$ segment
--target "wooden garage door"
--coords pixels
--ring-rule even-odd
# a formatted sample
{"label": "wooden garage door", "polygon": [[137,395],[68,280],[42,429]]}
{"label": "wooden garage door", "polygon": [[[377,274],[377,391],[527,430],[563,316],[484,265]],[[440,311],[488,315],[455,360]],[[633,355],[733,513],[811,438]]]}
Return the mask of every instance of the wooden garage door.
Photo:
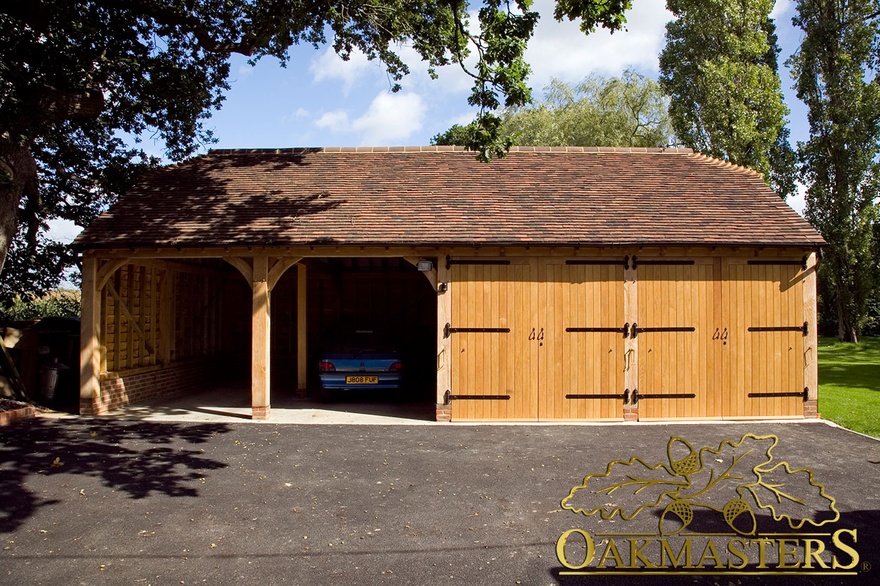
{"label": "wooden garage door", "polygon": [[623,262],[604,262],[544,258],[486,261],[451,261],[452,300],[450,328],[452,355],[451,382],[452,419],[457,420],[486,420],[621,419],[623,407],[624,347]]}
{"label": "wooden garage door", "polygon": [[538,418],[537,351],[536,335],[530,336],[537,307],[537,261],[532,258],[492,261],[452,261],[450,272],[452,302],[448,334],[451,338],[451,403],[453,420],[534,420]]}
{"label": "wooden garage door", "polygon": [[720,314],[720,286],[715,284],[716,263],[713,259],[673,261],[640,259],[637,266],[638,292],[638,317],[634,332],[637,339],[639,371],[638,402],[640,419],[721,417],[722,413],[721,394],[717,389],[716,366],[719,362],[720,343],[714,343],[716,314]]}
{"label": "wooden garage door", "polygon": [[566,419],[621,419],[623,415],[624,363],[624,306],[623,287],[624,265],[622,260],[613,264],[574,260],[548,260],[543,264],[544,270],[540,307],[543,311],[542,325],[546,330],[545,343],[539,347],[540,371],[539,417],[543,420]]}
{"label": "wooden garage door", "polygon": [[733,417],[803,416],[805,328],[804,323],[803,283],[804,270],[798,261],[771,261],[731,259],[725,263],[724,299],[725,323],[729,329],[730,336],[724,370],[723,387],[729,390],[725,394],[724,415]]}

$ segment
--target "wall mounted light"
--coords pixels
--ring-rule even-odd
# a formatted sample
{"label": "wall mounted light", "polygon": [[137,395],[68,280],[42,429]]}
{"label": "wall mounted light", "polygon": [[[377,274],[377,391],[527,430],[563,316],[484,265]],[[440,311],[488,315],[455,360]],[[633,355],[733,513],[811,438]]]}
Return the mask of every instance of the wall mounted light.
{"label": "wall mounted light", "polygon": [[428,260],[421,260],[416,264],[418,271],[423,272],[429,272],[433,270],[433,265],[432,261]]}

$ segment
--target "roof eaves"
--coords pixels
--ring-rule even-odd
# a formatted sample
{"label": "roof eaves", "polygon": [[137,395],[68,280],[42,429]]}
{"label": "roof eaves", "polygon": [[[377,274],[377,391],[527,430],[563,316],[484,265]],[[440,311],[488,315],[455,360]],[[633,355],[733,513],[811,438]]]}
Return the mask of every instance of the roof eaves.
{"label": "roof eaves", "polygon": [[741,241],[731,240],[720,241],[688,240],[663,241],[655,240],[625,240],[606,241],[600,240],[588,241],[582,240],[554,241],[468,240],[426,241],[385,241],[377,242],[367,241],[349,242],[327,239],[319,239],[305,242],[276,241],[226,242],[202,241],[196,244],[180,243],[175,244],[148,242],[79,242],[71,245],[74,249],[85,250],[129,249],[174,250],[216,248],[265,247],[371,247],[508,247],[549,248],[554,247],[619,248],[646,247],[665,247],[736,248],[740,247],[757,248],[804,248],[815,249],[828,247],[828,243],[808,240],[795,240],[784,242]]}

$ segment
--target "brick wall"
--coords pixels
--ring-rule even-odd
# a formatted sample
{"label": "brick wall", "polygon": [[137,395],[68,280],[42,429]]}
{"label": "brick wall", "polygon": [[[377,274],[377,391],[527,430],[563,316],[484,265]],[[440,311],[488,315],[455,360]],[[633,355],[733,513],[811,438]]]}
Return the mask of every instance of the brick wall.
{"label": "brick wall", "polygon": [[101,375],[100,388],[101,396],[93,399],[80,399],[80,413],[86,415],[101,414],[131,404],[162,397],[168,397],[180,394],[190,390],[204,388],[213,384],[217,381],[220,367],[218,362],[211,360],[200,360],[175,363],[171,365],[124,373],[107,373]]}

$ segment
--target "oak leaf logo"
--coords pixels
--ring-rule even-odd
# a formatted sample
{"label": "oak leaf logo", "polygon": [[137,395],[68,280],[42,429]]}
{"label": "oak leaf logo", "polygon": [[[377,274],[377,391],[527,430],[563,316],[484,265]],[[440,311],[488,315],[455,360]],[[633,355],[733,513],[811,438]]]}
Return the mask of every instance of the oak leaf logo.
{"label": "oak leaf logo", "polygon": [[659,534],[672,535],[682,532],[693,521],[695,509],[701,508],[716,511],[731,530],[742,535],[754,535],[757,529],[756,511],[767,510],[775,522],[786,522],[791,529],[800,529],[806,524],[817,526],[835,522],[840,518],[835,499],[826,493],[824,486],[815,481],[813,471],[807,468],[794,468],[787,461],[776,462],[772,452],[779,442],[776,435],[760,436],[748,433],[738,441],[723,440],[717,448],[703,447],[697,451],[685,438],[673,437],[667,442],[667,461],[652,464],[639,457],[610,461],[604,473],[588,474],[581,485],[574,487],[561,503],[562,508],[589,516],[598,515],[607,521],[616,517],[630,521],[647,509],[663,508],[659,515]]}

